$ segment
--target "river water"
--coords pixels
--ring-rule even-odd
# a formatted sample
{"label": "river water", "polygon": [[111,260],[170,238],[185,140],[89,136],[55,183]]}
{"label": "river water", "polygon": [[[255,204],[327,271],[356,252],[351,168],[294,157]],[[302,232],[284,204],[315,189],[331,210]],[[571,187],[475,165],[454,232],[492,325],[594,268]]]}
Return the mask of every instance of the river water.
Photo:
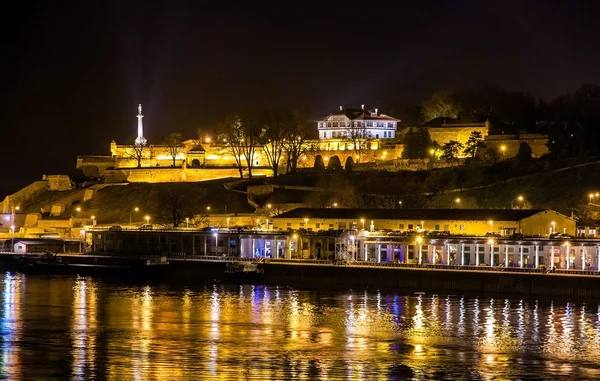
{"label": "river water", "polygon": [[0,378],[12,380],[289,380],[341,380],[462,379],[500,380],[507,379],[600,379],[600,305],[594,304],[437,295],[410,295],[370,292],[321,292],[297,290],[285,287],[209,284],[189,288],[164,284],[117,283],[93,278],[26,275],[6,273],[0,276],[1,293],[0,334],[1,339]]}

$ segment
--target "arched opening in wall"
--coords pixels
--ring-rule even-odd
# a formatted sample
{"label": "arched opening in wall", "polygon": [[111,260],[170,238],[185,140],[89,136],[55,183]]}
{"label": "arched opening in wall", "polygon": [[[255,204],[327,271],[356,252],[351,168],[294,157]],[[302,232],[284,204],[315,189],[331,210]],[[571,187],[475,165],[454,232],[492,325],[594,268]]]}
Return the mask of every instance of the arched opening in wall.
{"label": "arched opening in wall", "polygon": [[193,159],[192,162],[192,167],[196,168],[200,167],[200,163],[198,159]]}

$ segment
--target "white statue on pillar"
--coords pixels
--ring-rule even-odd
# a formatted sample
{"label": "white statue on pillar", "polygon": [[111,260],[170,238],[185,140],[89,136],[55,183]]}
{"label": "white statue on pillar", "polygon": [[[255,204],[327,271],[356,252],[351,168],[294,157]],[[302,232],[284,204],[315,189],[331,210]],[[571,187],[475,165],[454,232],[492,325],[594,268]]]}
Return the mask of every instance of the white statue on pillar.
{"label": "white statue on pillar", "polygon": [[142,106],[143,105],[139,104],[138,109],[138,116],[137,114],[138,122],[138,135],[136,139],[135,140],[135,144],[138,145],[146,145],[147,141],[144,137],[143,134],[143,128],[142,117],[143,119],[142,110]]}

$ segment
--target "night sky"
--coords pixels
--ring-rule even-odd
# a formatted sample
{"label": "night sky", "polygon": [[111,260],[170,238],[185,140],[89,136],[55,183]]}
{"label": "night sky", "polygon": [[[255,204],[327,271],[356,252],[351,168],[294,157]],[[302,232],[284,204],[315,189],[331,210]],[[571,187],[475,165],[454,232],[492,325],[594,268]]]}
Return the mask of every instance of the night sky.
{"label": "night sky", "polygon": [[137,103],[143,103],[145,134],[150,143],[158,143],[164,135],[176,131],[193,138],[197,127],[214,128],[214,124],[237,109],[254,106],[287,106],[308,109],[315,118],[343,106],[399,101],[418,104],[436,90],[494,85],[513,90],[524,90],[546,99],[575,89],[585,82],[600,83],[600,30],[597,24],[599,6],[593,2],[505,1],[419,1],[400,6],[400,2],[280,2],[246,2],[245,6],[229,2],[179,1],[125,1],[12,3],[2,14],[2,80],[0,174],[0,196],[15,191],[46,174],[72,173],[78,153],[108,155],[110,140],[126,144],[135,137]]}

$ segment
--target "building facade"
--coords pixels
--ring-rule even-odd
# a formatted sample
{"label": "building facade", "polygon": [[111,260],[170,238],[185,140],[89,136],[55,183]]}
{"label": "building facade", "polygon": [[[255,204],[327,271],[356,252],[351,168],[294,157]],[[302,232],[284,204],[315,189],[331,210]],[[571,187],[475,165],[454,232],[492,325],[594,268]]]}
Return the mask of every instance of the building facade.
{"label": "building facade", "polygon": [[344,108],[340,105],[340,110],[318,120],[317,124],[320,140],[341,138],[353,140],[366,139],[390,139],[396,137],[396,131],[400,120],[395,118],[378,112],[378,109],[368,110],[362,105],[361,109]]}

